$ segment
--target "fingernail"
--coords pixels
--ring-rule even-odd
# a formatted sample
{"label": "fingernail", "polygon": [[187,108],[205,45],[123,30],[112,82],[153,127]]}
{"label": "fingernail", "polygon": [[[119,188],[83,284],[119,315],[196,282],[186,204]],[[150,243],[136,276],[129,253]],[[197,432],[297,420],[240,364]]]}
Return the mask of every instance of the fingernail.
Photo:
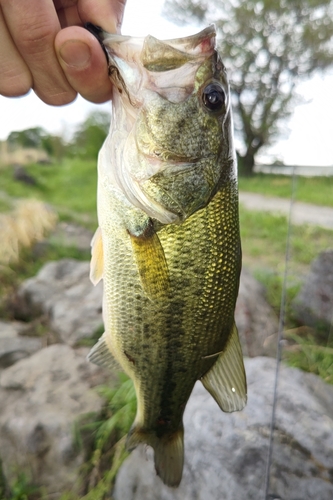
{"label": "fingernail", "polygon": [[59,50],[60,57],[64,61],[66,65],[73,67],[82,69],[88,65],[91,57],[91,52],[89,46],[83,42],[74,40],[65,42]]}

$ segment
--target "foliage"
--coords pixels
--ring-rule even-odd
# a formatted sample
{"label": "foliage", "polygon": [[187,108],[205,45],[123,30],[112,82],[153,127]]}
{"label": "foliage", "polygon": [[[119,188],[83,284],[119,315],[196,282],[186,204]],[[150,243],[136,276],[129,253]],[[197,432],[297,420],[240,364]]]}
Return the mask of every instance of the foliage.
{"label": "foliage", "polygon": [[87,159],[96,159],[99,151],[105,139],[109,129],[110,123],[110,113],[97,111],[90,114],[84,122],[79,125],[70,144],[71,154],[77,156],[83,157]]}
{"label": "foliage", "polygon": [[238,152],[241,173],[252,174],[255,156],[261,148],[268,145],[282,130],[281,125],[291,113],[296,100],[295,85],[303,78],[309,78],[315,71],[324,70],[333,64],[333,0],[248,0],[244,3],[240,0],[230,0],[210,2],[206,0],[166,0],[164,11],[169,18],[181,24],[195,21],[203,25],[214,21],[220,34],[219,47],[222,58],[230,74],[233,101],[235,112],[235,127],[242,142],[242,148]]}
{"label": "foliage", "polygon": [[41,127],[35,127],[33,128],[27,129],[20,131],[14,131],[10,133],[7,139],[10,149],[12,149],[19,146],[23,148],[42,148],[43,137],[47,136],[47,132]]}
{"label": "foliage", "polygon": [[14,131],[10,133],[7,139],[9,150],[13,151],[17,148],[31,148],[42,149],[50,156],[59,160],[63,158],[66,152],[66,146],[62,137],[60,136],[49,134],[43,127],[36,127],[18,131]]}
{"label": "foliage", "polygon": [[0,500],[43,500],[40,494],[39,488],[33,485],[26,475],[22,473],[18,474],[16,481],[9,487],[6,483],[2,470],[2,469],[0,460]]}

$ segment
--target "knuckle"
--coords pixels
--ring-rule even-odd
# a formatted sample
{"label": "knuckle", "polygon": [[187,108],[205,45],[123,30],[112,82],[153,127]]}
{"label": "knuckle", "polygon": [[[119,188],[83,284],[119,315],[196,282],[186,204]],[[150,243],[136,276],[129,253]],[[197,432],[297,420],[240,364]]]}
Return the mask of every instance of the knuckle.
{"label": "knuckle", "polygon": [[49,93],[41,92],[36,89],[34,89],[35,92],[38,97],[44,102],[49,105],[56,106],[62,106],[70,103],[74,101],[77,95],[77,94],[74,90],[54,92],[55,93]]}
{"label": "knuckle", "polygon": [[21,32],[19,40],[19,43],[25,53],[32,54],[49,50],[51,46],[53,51],[53,41],[56,33],[53,25],[47,20],[41,19],[31,24],[29,20],[24,21],[21,27]]}
{"label": "knuckle", "polygon": [[31,88],[32,84],[32,79],[30,73],[26,71],[22,71],[15,68],[13,68],[3,72],[0,79],[0,94],[6,97],[17,97],[22,96],[28,93]]}

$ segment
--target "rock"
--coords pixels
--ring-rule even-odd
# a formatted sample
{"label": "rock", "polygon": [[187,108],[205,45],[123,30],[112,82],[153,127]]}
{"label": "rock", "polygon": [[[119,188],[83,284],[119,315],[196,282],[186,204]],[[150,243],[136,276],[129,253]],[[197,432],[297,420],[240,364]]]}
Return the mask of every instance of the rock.
{"label": "rock", "polygon": [[37,181],[36,181],[35,177],[31,176],[27,171],[22,165],[15,165],[14,167],[14,171],[13,176],[14,180],[22,182],[28,185],[35,186],[37,185]]}
{"label": "rock", "polygon": [[22,360],[1,372],[0,379],[0,454],[4,476],[9,483],[23,473],[37,485],[45,487],[49,500],[59,498],[60,493],[72,490],[78,477],[78,467],[82,464],[85,452],[76,446],[73,427],[78,417],[88,412],[99,412],[102,406],[102,401],[92,387],[105,381],[105,377],[100,369],[86,361],[87,349],[72,350],[69,346],[56,344],[43,349],[27,359]]}
{"label": "rock", "polygon": [[21,359],[25,358],[29,356],[39,350],[43,347],[43,343],[41,338],[21,337],[17,336],[16,338],[14,337],[1,337],[0,342],[0,369],[7,368]]}
{"label": "rock", "polygon": [[298,319],[301,323],[315,328],[319,326],[328,327],[332,324],[333,284],[333,249],[320,253],[316,259],[312,262],[310,271],[306,278],[304,283],[299,293],[293,302],[293,308]]}
{"label": "rock", "polygon": [[57,224],[54,232],[49,236],[48,241],[53,244],[58,244],[67,247],[74,247],[81,251],[90,250],[90,246],[93,235],[93,232],[77,224],[65,222],[61,222]]}
{"label": "rock", "polygon": [[30,326],[19,322],[10,322],[0,321],[0,369],[6,368],[17,362],[19,360],[29,356],[43,347],[43,342],[41,338],[37,337],[20,337],[20,332],[24,335]]}
{"label": "rock", "polygon": [[[268,452],[275,372],[275,359],[259,357],[246,360],[249,398],[247,407],[241,412],[230,414],[223,413],[201,384],[197,383],[185,411],[185,464],[183,478],[178,490],[165,487],[155,473],[150,449],[138,448],[125,461],[118,474],[114,495],[115,500],[236,500],[264,498],[266,469]],[[327,385],[317,377],[299,370],[282,366],[280,371],[277,409],[271,466],[269,498],[287,500],[331,500],[333,496],[333,387]]]}
{"label": "rock", "polygon": [[275,357],[276,352],[278,325],[278,320],[275,313],[272,308],[265,299],[265,291],[263,286],[251,275],[249,271],[243,268],[241,273],[239,293],[236,305],[235,318],[244,355],[251,357],[265,355]]}
{"label": "rock", "polygon": [[18,295],[32,315],[46,313],[50,320],[50,328],[57,333],[62,341],[72,346],[78,344],[83,338],[91,338],[102,323],[102,282],[95,287],[91,283],[89,277],[90,264],[72,259],[64,259],[59,261],[46,263],[37,276],[26,281],[21,285]]}
{"label": "rock", "polygon": [[16,321],[10,322],[12,321],[6,321],[0,320],[0,339],[5,338],[12,338],[16,337],[21,334],[23,335],[27,333],[26,332],[30,330],[30,326],[27,324],[22,322]]}

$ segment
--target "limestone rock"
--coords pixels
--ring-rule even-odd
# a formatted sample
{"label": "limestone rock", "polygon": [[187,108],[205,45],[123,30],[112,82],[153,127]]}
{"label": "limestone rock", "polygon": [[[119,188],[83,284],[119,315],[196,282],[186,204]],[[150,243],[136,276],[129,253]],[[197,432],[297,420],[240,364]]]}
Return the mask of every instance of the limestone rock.
{"label": "limestone rock", "polygon": [[47,263],[36,276],[24,282],[19,291],[19,295],[29,309],[36,315],[46,313],[50,320],[50,328],[57,333],[62,341],[72,346],[77,344],[81,339],[92,337],[94,333],[102,323],[102,282],[95,287],[91,283],[89,277],[89,262],[83,262],[72,259],[64,259],[59,261]]}
{"label": "limestone rock", "polygon": [[0,369],[7,368],[21,359],[25,358],[29,356],[39,350],[43,347],[42,339],[37,337],[34,338],[30,337],[4,337],[0,336]]}
{"label": "limestone rock", "polygon": [[[275,371],[275,359],[258,357],[246,360],[249,399],[246,408],[241,412],[229,414],[223,413],[201,384],[197,383],[185,411],[185,464],[183,478],[178,490],[165,487],[154,472],[151,449],[137,448],[124,463],[118,474],[114,496],[116,500],[256,500],[264,497],[266,468],[268,451]],[[333,387],[327,385],[317,377],[299,370],[282,366],[280,371],[278,400],[271,468],[269,498],[285,500],[331,500],[333,496]]]}
{"label": "limestone rock", "polygon": [[321,326],[330,326],[332,322],[333,316],[333,249],[320,253],[316,259],[312,262],[311,268],[299,293],[295,299],[293,305],[296,314],[300,322],[306,325],[314,327]]}
{"label": "limestone rock", "polygon": [[61,245],[67,247],[74,247],[81,251],[90,250],[90,246],[93,235],[91,231],[77,224],[62,221],[58,223],[55,229],[51,234],[47,240],[51,243]]}
{"label": "limestone rock", "polygon": [[30,333],[31,329],[29,324],[17,321],[6,321],[0,320],[0,339],[5,338],[13,338],[18,336],[16,335],[25,335]]}
{"label": "limestone rock", "polygon": [[251,274],[248,270],[243,268],[241,273],[239,293],[236,305],[235,318],[244,355],[251,357],[265,355],[275,357],[276,352],[278,325],[278,320],[275,313],[272,308],[265,299],[265,293],[264,288]]}
{"label": "limestone rock", "polygon": [[0,454],[4,474],[8,482],[14,480],[18,473],[24,473],[36,484],[45,487],[50,499],[57,499],[60,494],[73,488],[77,479],[78,469],[84,459],[84,452],[76,447],[73,429],[73,425],[79,416],[88,412],[98,412],[101,408],[102,400],[91,387],[106,380],[101,370],[85,360],[88,349],[73,350],[69,346],[56,344],[43,349],[31,356],[2,371],[0,377]]}

